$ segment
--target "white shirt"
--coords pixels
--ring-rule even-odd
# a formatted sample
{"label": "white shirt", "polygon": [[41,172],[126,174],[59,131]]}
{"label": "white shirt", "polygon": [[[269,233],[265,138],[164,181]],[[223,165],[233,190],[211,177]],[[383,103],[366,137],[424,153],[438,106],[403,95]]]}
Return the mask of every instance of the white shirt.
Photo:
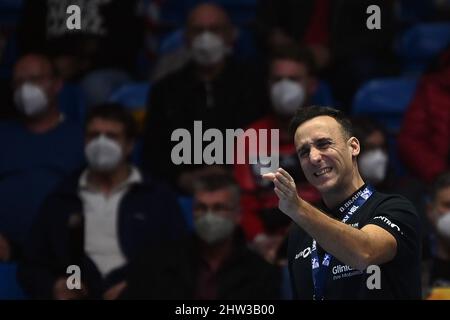
{"label": "white shirt", "polygon": [[122,183],[113,189],[107,197],[104,193],[88,184],[87,177],[88,171],[84,171],[79,180],[79,195],[82,200],[85,224],[84,227],[84,248],[87,255],[93,260],[103,277],[115,269],[124,265],[127,261],[119,245],[118,226],[118,215],[119,205],[123,197],[131,185],[142,181],[142,176],[137,168],[131,166],[131,171],[129,177]]}

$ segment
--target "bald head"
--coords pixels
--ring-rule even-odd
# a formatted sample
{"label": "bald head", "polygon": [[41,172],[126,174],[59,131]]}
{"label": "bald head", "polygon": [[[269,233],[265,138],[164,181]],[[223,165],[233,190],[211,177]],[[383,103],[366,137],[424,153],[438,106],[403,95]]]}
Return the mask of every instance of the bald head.
{"label": "bald head", "polygon": [[187,40],[189,44],[194,37],[205,31],[210,31],[222,37],[227,44],[231,45],[234,39],[234,31],[229,17],[225,10],[219,6],[211,3],[205,3],[197,6],[192,9],[188,16],[186,30],[187,28]]}

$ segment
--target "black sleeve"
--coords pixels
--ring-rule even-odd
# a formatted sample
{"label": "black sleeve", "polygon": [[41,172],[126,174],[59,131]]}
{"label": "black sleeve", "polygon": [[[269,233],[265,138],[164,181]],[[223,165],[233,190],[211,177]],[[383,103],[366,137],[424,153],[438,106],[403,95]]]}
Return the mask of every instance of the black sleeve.
{"label": "black sleeve", "polygon": [[393,235],[397,242],[397,254],[395,259],[410,259],[415,256],[420,252],[420,221],[418,215],[410,202],[401,196],[393,196],[382,202],[378,207],[377,207],[373,216],[368,222],[367,224],[377,225]]}
{"label": "black sleeve", "polygon": [[166,184],[164,183],[159,185],[160,199],[166,199],[160,203],[163,205],[161,212],[165,212],[165,216],[166,218],[165,222],[167,233],[167,239],[172,240],[176,240],[186,236],[188,233],[188,225],[186,220],[183,214],[177,198],[176,193]]}
{"label": "black sleeve", "polygon": [[36,220],[32,226],[31,230],[23,251],[23,256],[18,265],[18,280],[25,291],[30,297],[40,299],[51,299],[53,296],[52,290],[58,275],[51,271],[55,268],[52,264],[53,259],[51,253],[52,244],[50,238],[50,225],[52,222],[49,209],[51,208],[51,200],[46,200]]}

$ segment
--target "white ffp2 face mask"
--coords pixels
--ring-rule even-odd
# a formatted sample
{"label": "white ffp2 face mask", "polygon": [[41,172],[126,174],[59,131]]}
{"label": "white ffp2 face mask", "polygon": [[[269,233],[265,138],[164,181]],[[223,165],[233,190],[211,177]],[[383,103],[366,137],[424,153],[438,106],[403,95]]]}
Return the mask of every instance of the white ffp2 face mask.
{"label": "white ffp2 face mask", "polygon": [[290,116],[294,115],[297,109],[302,106],[305,100],[306,93],[304,87],[298,83],[294,81],[287,79],[282,79],[272,85],[271,90],[271,98],[272,104],[276,113],[282,115],[286,116]]}
{"label": "white ffp2 face mask", "polygon": [[88,162],[90,168],[95,171],[108,171],[112,170],[116,168],[120,162],[123,154],[121,146],[115,141],[101,134],[100,136],[92,140],[86,145],[85,150],[85,155]]}
{"label": "white ffp2 face mask", "polygon": [[383,181],[386,175],[388,161],[388,157],[386,153],[381,149],[375,149],[363,153],[358,159],[359,169],[362,176],[370,183],[375,184],[379,183]]}
{"label": "white ffp2 face mask", "polygon": [[449,241],[450,244],[450,212],[447,212],[439,217],[437,223],[436,227],[438,233]]}
{"label": "white ffp2 face mask", "polygon": [[230,52],[230,49],[226,47],[224,40],[219,36],[209,31],[205,31],[194,38],[192,42],[191,49],[191,53],[194,60],[196,62],[200,65],[205,65],[203,66],[211,65],[217,63],[222,60],[227,53]]}
{"label": "white ffp2 face mask", "polygon": [[207,213],[195,219],[194,222],[195,230],[198,236],[204,241],[209,244],[214,244],[219,242],[230,236],[234,229],[235,225],[232,220],[211,212],[207,212]]}
{"label": "white ffp2 face mask", "polygon": [[45,93],[39,86],[29,83],[23,83],[14,93],[14,101],[19,111],[26,116],[31,117],[38,115],[42,113],[47,109],[48,105],[48,99]]}

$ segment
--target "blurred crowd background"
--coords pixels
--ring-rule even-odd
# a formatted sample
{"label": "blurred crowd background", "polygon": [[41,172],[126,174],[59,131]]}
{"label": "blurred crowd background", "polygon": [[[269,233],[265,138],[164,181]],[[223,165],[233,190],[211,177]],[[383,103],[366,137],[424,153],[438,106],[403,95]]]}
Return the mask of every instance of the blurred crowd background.
{"label": "blurred crowd background", "polygon": [[[413,202],[423,222],[423,298],[436,299],[450,297],[450,0],[212,0],[0,0],[0,299],[116,299],[120,298],[181,299],[291,299],[286,263],[287,235],[291,221],[279,212],[272,186],[259,177],[265,163],[230,165],[175,165],[171,160],[171,132],[180,127],[193,133],[193,120],[201,120],[203,129],[280,129],[279,164],[295,178],[300,196],[314,204],[321,198],[302,174],[287,124],[297,108],[320,104],[340,109],[351,117],[362,148],[357,164],[365,180],[381,192],[400,193]],[[67,265],[81,265],[83,290],[66,290]],[[66,8],[74,3],[81,8],[81,30],[68,30]],[[371,14],[366,11],[370,5],[378,5],[381,15],[381,29],[368,29],[366,23]],[[266,152],[269,144],[259,146],[258,153]]]}

